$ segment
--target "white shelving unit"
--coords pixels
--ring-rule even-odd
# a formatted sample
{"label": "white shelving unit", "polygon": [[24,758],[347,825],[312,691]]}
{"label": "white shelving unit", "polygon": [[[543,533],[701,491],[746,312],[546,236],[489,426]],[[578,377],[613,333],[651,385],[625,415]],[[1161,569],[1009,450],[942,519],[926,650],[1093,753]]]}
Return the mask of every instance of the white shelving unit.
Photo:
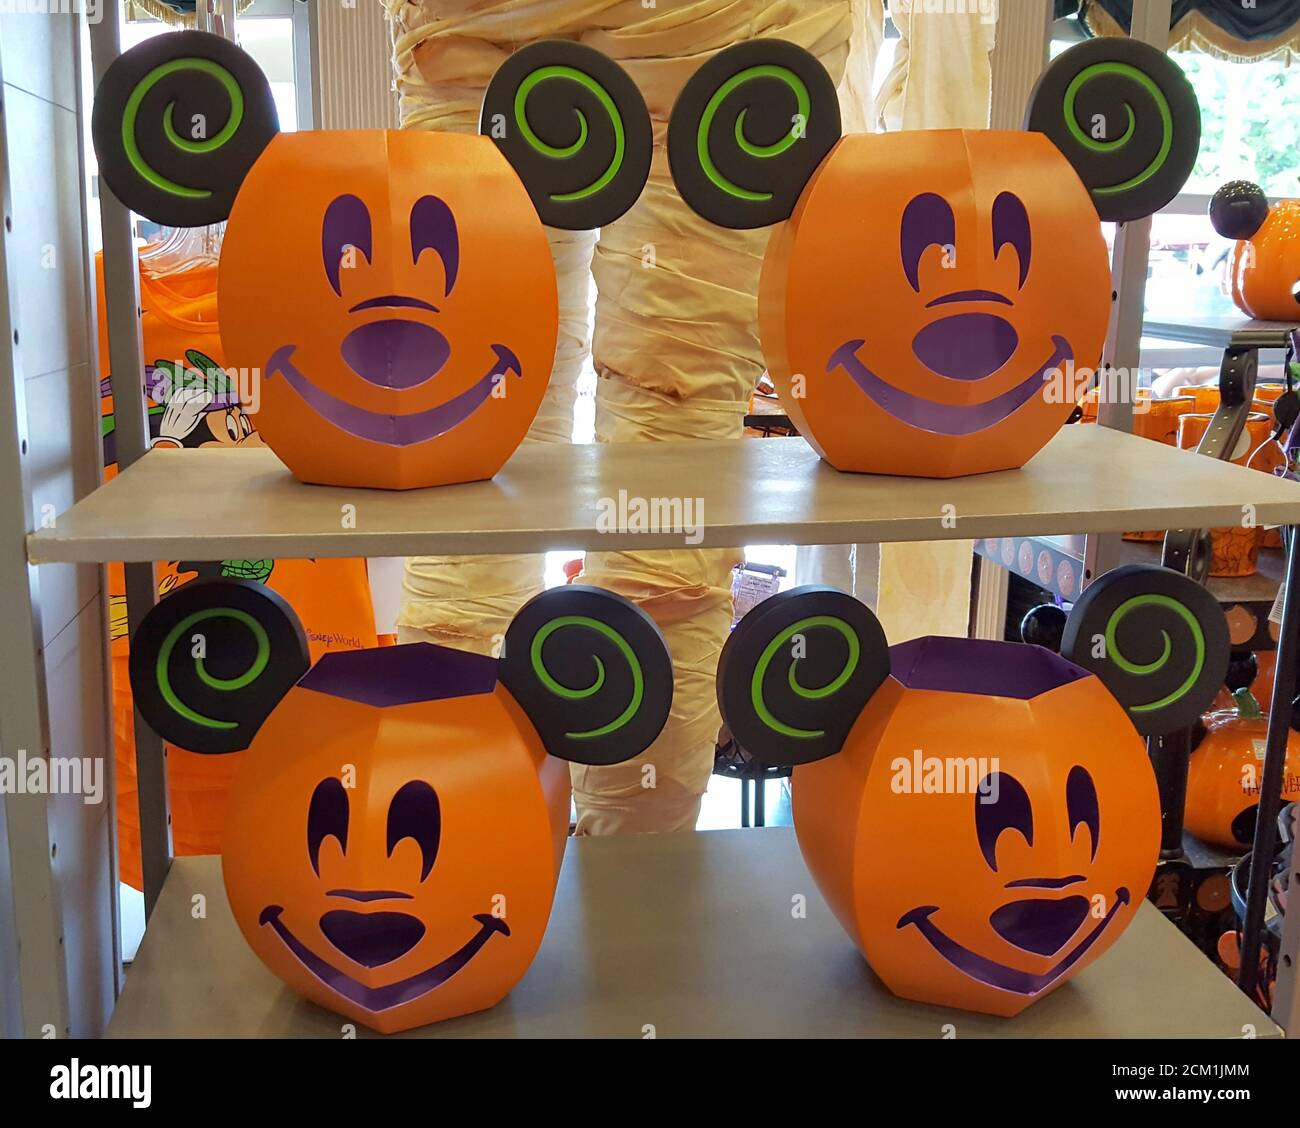
{"label": "white shelving unit", "polygon": [[[521,449],[495,480],[470,485],[398,494],[298,484],[270,452],[154,451],[27,539],[30,560],[42,565],[79,561],[393,555],[408,553],[520,552],[559,548],[636,548],[682,544],[682,535],[598,531],[602,499],[630,496],[705,497],[703,545],[856,543],[1076,531],[1116,533],[1131,527],[1216,526],[1238,520],[1247,503],[1268,523],[1300,524],[1300,486],[1100,427],[1066,427],[1025,469],[949,481],[842,475],[821,462],[801,438]],[[321,1032],[324,1014],[293,999],[258,966],[229,919],[214,859],[182,859],[172,867],[130,977],[116,1033],[168,1035]],[[1148,906],[1123,942],[1079,978],[1088,998],[1141,1000],[1152,993],[1152,968],[1179,969],[1178,1026],[1133,1024],[1132,1006],[1092,1012],[1078,1035],[1119,1038],[1139,1031],[1239,1036],[1242,1021],[1276,1029],[1157,912]],[[521,989],[501,1015],[463,1028],[492,1034],[548,1029],[547,991]],[[919,1031],[876,985],[869,1006],[853,1006],[854,1032],[904,1036]],[[575,842],[564,866],[570,909],[557,911],[553,928],[603,888],[583,877],[600,847]],[[627,863],[658,873],[681,851],[653,836],[626,839]],[[194,892],[205,892],[221,927],[206,923],[201,957],[184,910]],[[728,849],[726,836],[704,834],[693,848],[707,871],[713,852]],[[1030,1022],[981,1025],[981,1033],[1022,1037]],[[717,1007],[703,1007],[697,1024],[682,1033],[716,1032]],[[231,1000],[215,1010],[189,1006],[195,995]],[[743,886],[748,903],[766,896],[758,880]],[[599,938],[608,948],[622,934],[612,924]],[[608,1032],[609,1014],[592,1018],[592,1032]],[[355,529],[341,524],[342,506],[354,507]],[[604,917],[607,907],[591,901],[584,913]],[[955,506],[956,526],[944,521],[946,504]],[[750,934],[757,961],[763,937]]]}
{"label": "white shelving unit", "polygon": [[[1264,524],[1300,525],[1300,485],[1177,452],[1101,427],[1067,428],[1023,470],[950,481],[844,476],[822,464],[801,439],[521,449],[494,481],[400,495],[297,484],[269,452],[182,451],[145,454],[138,331],[130,293],[135,275],[129,216],[106,192],[103,204],[113,369],[129,375],[115,388],[124,471],[113,481],[42,521],[19,451],[26,455],[26,421],[9,393],[0,412],[6,506],[0,512],[11,630],[0,651],[9,682],[0,694],[7,737],[48,749],[47,656],[41,640],[41,594],[76,565],[153,560],[526,552],[557,548],[652,548],[683,545],[683,533],[602,532],[596,519],[609,498],[705,498],[701,547],[751,543],[828,544],[1083,533],[1116,534],[1131,528],[1198,528],[1236,523],[1248,503]],[[776,978],[778,1015],[799,1014],[812,994],[833,1001],[844,1021],[816,1032],[897,1035],[932,1031],[942,1014],[886,997],[830,921],[794,934],[769,933],[765,901],[773,895],[788,923],[788,887],[813,890],[787,832],[757,831],[575,843],[566,861],[548,950],[562,955],[538,968],[502,1008],[473,1021],[489,1033],[583,1032],[567,1023],[578,996],[548,986],[560,965],[590,958],[606,962],[586,971],[583,1022],[589,1032],[614,1033],[618,1008],[676,1004],[679,1034],[765,1032],[752,976],[731,969],[767,965],[769,943],[791,958],[789,975]],[[119,1034],[289,1034],[321,1030],[323,1013],[285,994],[236,937],[212,859],[171,859],[167,842],[165,765],[156,739],[138,745],[146,883],[157,905],[111,1029]],[[1100,1038],[1148,1033],[1240,1037],[1243,1024],[1276,1029],[1149,905],[1113,950],[1019,1023],[971,1023],[992,1037],[1056,1031]],[[65,1029],[71,978],[62,945],[67,928],[112,930],[84,896],[51,908],[52,873],[93,864],[70,843],[54,858],[43,798],[0,808],[0,878],[12,859],[14,895],[0,903],[0,993],[21,1032],[38,1038],[51,1023]],[[618,976],[628,994],[602,1000],[592,975],[620,958],[619,937],[649,938],[640,976]],[[1116,364],[1136,362],[1141,302],[1126,292],[1106,355]],[[1145,278],[1145,228],[1134,223],[1121,243],[1116,289]],[[1169,0],[1142,0],[1134,27],[1153,40],[1168,27]],[[638,866],[674,912],[652,914],[624,876]],[[116,8],[92,33],[100,71],[116,50]],[[154,598],[147,566],[127,586],[134,622]],[[194,890],[208,894],[210,921],[197,938],[185,909]],[[1295,1018],[1295,969],[1278,985],[1279,1013]],[[1286,949],[1292,962],[1300,955],[1300,913],[1295,913]],[[0,356],[12,384],[18,360],[7,348]],[[603,931],[583,921],[621,919]],[[712,962],[702,957],[715,929]]]}

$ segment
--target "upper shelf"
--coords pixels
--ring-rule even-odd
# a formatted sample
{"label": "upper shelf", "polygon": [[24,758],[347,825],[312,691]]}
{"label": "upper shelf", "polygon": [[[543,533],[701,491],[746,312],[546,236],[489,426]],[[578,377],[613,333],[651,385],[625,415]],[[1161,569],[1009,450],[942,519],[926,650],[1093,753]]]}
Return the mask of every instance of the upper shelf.
{"label": "upper shelf", "polygon": [[801,438],[600,445],[528,444],[491,481],[403,493],[304,485],[296,481],[269,450],[173,450],[152,452],[27,540],[32,563],[398,556],[420,554],[500,554],[560,549],[615,550],[683,547],[689,540],[682,532],[601,531],[602,509],[616,519],[621,490],[626,504],[637,499],[701,499],[702,536],[689,541],[692,547],[731,547],[754,543],[823,544],[959,539],[1026,534],[1117,532],[1127,529],[1238,524],[1248,502],[1260,524],[1300,524],[1300,485],[1099,427],[1069,426],[1022,470],[947,480],[907,479],[838,473],[820,460]]}

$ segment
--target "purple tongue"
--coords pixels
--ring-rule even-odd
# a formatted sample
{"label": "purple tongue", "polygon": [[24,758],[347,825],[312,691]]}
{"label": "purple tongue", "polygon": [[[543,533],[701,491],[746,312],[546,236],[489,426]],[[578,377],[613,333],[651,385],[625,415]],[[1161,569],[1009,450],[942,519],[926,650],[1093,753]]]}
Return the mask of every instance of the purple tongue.
{"label": "purple tongue", "polygon": [[344,339],[341,349],[343,360],[362,378],[378,386],[399,389],[409,389],[428,381],[442,369],[450,354],[450,345],[444,336],[432,327],[415,321],[400,318],[377,321],[359,327]]}

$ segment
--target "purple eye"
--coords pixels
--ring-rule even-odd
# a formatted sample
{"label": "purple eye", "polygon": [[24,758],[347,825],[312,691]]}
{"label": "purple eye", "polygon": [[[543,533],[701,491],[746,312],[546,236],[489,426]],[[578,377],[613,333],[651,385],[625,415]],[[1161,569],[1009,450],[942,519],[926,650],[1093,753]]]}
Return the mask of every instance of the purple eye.
{"label": "purple eye", "polygon": [[1091,858],[1095,861],[1099,838],[1099,805],[1095,785],[1089,773],[1082,766],[1075,766],[1071,771],[1067,779],[1066,795],[1068,820],[1072,840],[1076,830],[1081,824],[1087,827],[1090,833]]}
{"label": "purple eye", "polygon": [[433,196],[424,196],[414,205],[411,216],[411,236],[413,260],[417,265],[425,252],[431,250],[438,254],[443,264],[445,277],[445,295],[450,295],[457,279],[459,264],[459,242],[457,225],[450,207],[440,198]]}
{"label": "purple eye", "polygon": [[368,263],[373,263],[372,221],[366,205],[357,196],[345,195],[337,198],[330,204],[325,214],[322,231],[322,251],[324,266],[331,285],[337,295],[341,295],[340,275],[342,260],[351,248],[363,255]]}
{"label": "purple eye", "polygon": [[349,809],[347,793],[339,779],[331,777],[321,781],[314,790],[310,803],[307,829],[309,856],[313,870],[319,875],[318,861],[320,848],[325,838],[334,837],[342,850],[346,852],[348,835]]}
{"label": "purple eye", "polygon": [[956,247],[956,224],[953,210],[946,200],[935,194],[927,193],[915,197],[908,205],[904,213],[901,226],[900,246],[903,268],[913,290],[919,292],[919,268],[923,253],[931,246]]}
{"label": "purple eye", "polygon": [[992,218],[995,258],[999,256],[1004,246],[1010,245],[1017,251],[1019,266],[1019,286],[1023,289],[1029,270],[1032,251],[1032,240],[1029,220],[1025,206],[1019,197],[1009,192],[1004,192],[996,198],[992,211]]}
{"label": "purple eye", "polygon": [[398,790],[390,804],[387,828],[387,855],[391,857],[398,843],[407,838],[414,840],[422,852],[421,882],[427,877],[433,866],[439,849],[441,827],[439,801],[433,787],[422,781],[410,781]]}
{"label": "purple eye", "polygon": [[[1008,829],[1019,833],[1031,848],[1033,844],[1033,827],[1031,803],[1025,790],[1018,780],[1006,773],[994,773],[983,780],[975,796],[975,819],[980,848],[987,863],[993,871],[997,872],[996,847],[1001,834]],[[997,796],[994,802],[986,802],[989,796]]]}

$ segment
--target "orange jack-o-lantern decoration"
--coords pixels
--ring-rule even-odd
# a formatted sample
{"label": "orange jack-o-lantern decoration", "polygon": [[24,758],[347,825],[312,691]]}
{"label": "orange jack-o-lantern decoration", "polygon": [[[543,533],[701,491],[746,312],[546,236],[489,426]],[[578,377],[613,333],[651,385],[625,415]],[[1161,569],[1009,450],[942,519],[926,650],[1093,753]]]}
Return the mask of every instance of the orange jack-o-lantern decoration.
{"label": "orange jack-o-lantern decoration", "polygon": [[[1184,826],[1193,834],[1204,841],[1237,851],[1249,850],[1253,842],[1261,792],[1269,722],[1251,688],[1259,668],[1254,654],[1246,652],[1234,656],[1224,683],[1231,692],[1231,705],[1208,712],[1203,719],[1203,735],[1189,757]],[[1300,801],[1300,735],[1294,731],[1288,732],[1288,745],[1282,787],[1282,802]]]}
{"label": "orange jack-o-lantern decoration", "polygon": [[488,88],[479,136],[373,130],[279,134],[267,80],[245,54],[226,40],[198,31],[153,38],[122,56],[108,71],[96,96],[94,138],[107,183],[134,209],[158,221],[186,227],[228,218],[219,279],[220,318],[227,359],[257,392],[258,432],[298,478],[315,483],[409,489],[490,478],[509,459],[532,423],[549,381],[559,331],[554,269],[543,225],[579,229],[608,224],[633,204],[647,180],[652,148],[650,119],[635,84],[615,63],[589,48],[566,42],[536,43],[506,60]]}
{"label": "orange jack-o-lantern decoration", "polygon": [[211,581],[184,586],[157,605],[131,641],[131,682],[140,714],[169,741],[200,753],[249,750],[230,797],[222,851],[225,883],[234,917],[250,946],[269,969],[305,998],[383,1033],[398,1031],[491,1007],[526,973],[546,929],[570,823],[569,761],[612,764],[639,754],[655,739],[667,718],[672,696],[671,660],[654,623],[630,602],[594,588],[569,587],[546,593],[524,606],[508,630],[501,660],[426,644],[327,655],[308,671],[303,632],[287,605],[268,589],[243,581]]}
{"label": "orange jack-o-lantern decoration", "polygon": [[1174,726],[1210,698],[1228,652],[1222,616],[1202,588],[1168,570],[1120,569],[1093,584],[1065,628],[1066,651],[1104,638],[1110,658],[1090,669],[1038,646],[930,637],[888,648],[877,620],[863,604],[831,588],[802,588],[767,600],[742,620],[723,651],[717,694],[724,718],[741,746],[762,763],[793,765],[793,819],[805,862],[834,913],[882,981],[898,996],[1010,1017],[1067,981],[1111,946],[1138,910],[1157,861],[1161,820],[1156,783],[1140,733]]}
{"label": "orange jack-o-lantern decoration", "polygon": [[1283,200],[1270,207],[1267,197],[1259,185],[1246,181],[1233,181],[1220,188],[1211,199],[1209,214],[1214,228],[1222,237],[1236,240],[1229,264],[1229,275],[1234,303],[1247,315],[1256,319],[1294,323],[1300,319],[1300,199]]}
{"label": "orange jack-o-lantern decoration", "polygon": [[788,43],[761,39],[720,52],[688,82],[672,113],[668,143],[672,171],[684,199],[708,220],[739,229],[783,222],[769,242],[760,291],[760,330],[768,368],[786,410],[809,442],[837,469],[938,478],[1019,467],[1045,445],[1067,419],[1101,357],[1111,302],[1110,266],[1100,220],[1129,220],[1164,207],[1187,179],[1199,148],[1199,113],[1194,94],[1179,68],[1158,51],[1136,41],[1097,40],[1068,51],[1047,70],[1036,90],[1024,132],[939,130],[841,136],[835,88],[815,57]]}

